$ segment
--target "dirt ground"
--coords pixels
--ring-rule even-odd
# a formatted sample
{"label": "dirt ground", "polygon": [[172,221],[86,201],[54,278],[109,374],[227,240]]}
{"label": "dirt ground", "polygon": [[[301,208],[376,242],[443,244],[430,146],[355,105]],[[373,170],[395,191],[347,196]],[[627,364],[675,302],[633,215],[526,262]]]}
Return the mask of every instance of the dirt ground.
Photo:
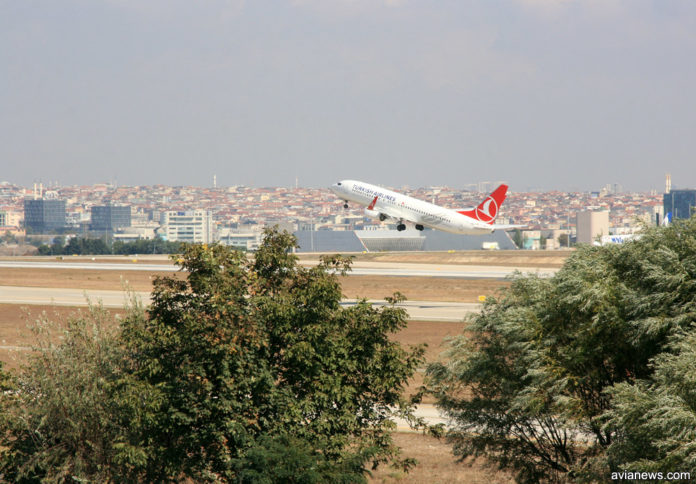
{"label": "dirt ground", "polygon": [[[0,361],[8,368],[18,368],[30,352],[31,346],[35,344],[36,339],[30,328],[39,319],[43,316],[54,322],[65,321],[88,309],[61,306],[39,305],[32,305],[24,306],[9,304],[0,304]],[[424,343],[427,345],[425,355],[426,363],[440,360],[447,348],[447,339],[464,333],[465,324],[460,322],[435,322],[411,321],[406,328],[391,338],[407,347]],[[414,376],[405,389],[407,395],[415,394],[423,383],[424,368],[421,368]],[[115,315],[123,314],[123,310],[112,309],[108,310]],[[431,397],[425,397],[423,403],[434,403]]]}
{"label": "dirt ground", "polygon": [[[481,295],[489,296],[496,293],[500,288],[508,286],[510,282],[495,280],[475,280],[451,278],[382,276],[348,276],[340,278],[344,295],[349,298],[383,299],[397,291],[401,292],[410,300],[448,301],[455,302],[476,302]],[[137,291],[149,291],[156,276],[164,276],[185,277],[182,273],[165,272],[93,270],[71,269],[48,269],[0,268],[0,285],[16,286],[63,288],[74,288],[90,290],[120,290],[126,285]]]}
{"label": "dirt ground", "polygon": [[[355,261],[399,262],[440,264],[460,264],[483,265],[512,266],[526,266],[553,267],[560,267],[573,250],[534,251],[522,250],[500,250],[494,251],[476,250],[466,251],[446,251],[424,252],[419,251],[393,252],[347,253],[343,255],[353,257]],[[172,264],[170,255],[151,254],[125,255],[72,256],[10,256],[0,253],[0,259],[7,260],[45,261],[69,263],[74,262]],[[297,257],[302,261],[318,261],[319,256],[329,254],[313,253],[296,253]]]}
{"label": "dirt ground", "polygon": [[512,483],[513,479],[506,473],[485,466],[484,462],[480,461],[472,463],[458,463],[452,453],[451,447],[442,439],[415,433],[396,433],[393,440],[402,450],[402,456],[416,458],[419,463],[408,473],[385,466],[380,466],[367,481],[372,484],[391,484],[398,483],[421,484],[452,484],[456,483],[479,484],[505,484]]}
{"label": "dirt ground", "polygon": [[[506,474],[489,469],[478,463],[472,465],[456,463],[450,447],[445,441],[415,433],[398,433],[393,436],[396,442],[402,449],[404,456],[416,458],[420,463],[408,474],[383,465],[369,478],[369,483],[480,483],[491,484],[513,482]],[[35,337],[30,328],[39,318],[44,317],[56,322],[65,321],[87,309],[58,306],[24,306],[8,304],[0,304],[0,360],[6,369],[18,369],[26,360],[35,341]],[[426,361],[434,361],[440,359],[447,346],[446,339],[461,334],[465,328],[465,323],[413,321],[403,330],[392,337],[405,346],[426,343]],[[421,368],[407,387],[406,393],[411,394],[417,391],[423,381],[423,372]],[[116,316],[122,314],[122,310],[108,310]],[[423,403],[433,403],[432,399],[426,398]]]}
{"label": "dirt ground", "polygon": [[[355,261],[394,262],[438,264],[453,264],[495,266],[555,268],[560,268],[573,250],[541,251],[511,251],[507,250],[495,251],[474,250],[469,251],[417,252],[379,252],[356,254],[345,254],[353,256]],[[318,260],[318,254],[299,254],[300,260]]]}
{"label": "dirt ground", "polygon": [[[37,340],[31,328],[40,319],[46,319],[56,323],[66,322],[70,317],[76,317],[81,313],[85,313],[88,309],[84,308],[50,305],[26,305],[0,304],[0,361],[8,368],[18,368]],[[125,311],[118,309],[109,309],[108,311],[113,314],[116,319]],[[56,338],[60,338],[60,333],[56,333]]]}
{"label": "dirt ground", "polygon": [[[28,305],[0,304],[0,348],[15,348],[19,350],[25,350],[32,345],[34,337],[29,328],[38,319],[43,316],[55,321],[63,321],[82,312],[86,312],[88,308],[80,308],[50,305]],[[427,343],[426,358],[430,361],[435,361],[446,348],[445,339],[460,334],[464,331],[465,324],[460,322],[439,322],[411,321],[406,328],[394,336],[394,340],[406,345],[417,345],[423,343]],[[114,314],[122,314],[124,310],[114,309],[108,310]],[[1,354],[0,360],[7,362]]]}
{"label": "dirt ground", "polygon": [[149,291],[152,287],[152,282],[156,276],[169,276],[184,277],[183,273],[138,271],[124,271],[71,269],[11,268],[1,267],[0,272],[0,285],[15,286],[62,288],[71,288],[101,290],[121,290],[126,283],[135,291]]}
{"label": "dirt ground", "polygon": [[419,277],[379,276],[347,276],[342,279],[342,287],[344,295],[348,298],[364,297],[370,299],[383,299],[397,291],[405,295],[408,300],[427,301],[478,302],[480,296],[489,296],[494,295],[501,289],[511,285],[508,281],[480,279],[476,280],[453,278]]}
{"label": "dirt ground", "polygon": [[[402,448],[404,456],[416,458],[420,463],[408,474],[382,465],[369,479],[369,483],[479,483],[492,484],[513,482],[508,475],[486,467],[478,461],[472,465],[457,463],[447,443],[431,437],[413,433],[397,433],[394,437],[397,444]],[[481,295],[488,296],[510,284],[506,281],[419,277],[366,276],[349,276],[342,278],[343,293],[349,298],[362,297],[380,300],[398,290],[411,300],[476,302]],[[155,275],[184,277],[170,272],[123,271],[27,269],[0,268],[0,285],[91,289],[98,290],[119,290],[126,284],[136,291],[150,291]],[[0,359],[8,369],[17,369],[30,353],[30,348],[35,338],[28,327],[44,313],[52,320],[64,320],[79,309],[59,306],[22,306],[10,304],[0,304]],[[516,259],[518,252],[508,256],[502,252],[491,254],[476,250],[473,256],[466,253],[442,253],[420,254],[416,258],[413,253],[359,254],[360,260],[377,260],[387,262],[408,262],[492,265],[535,265],[541,267],[558,267],[560,252],[553,255],[542,254],[539,260],[530,263],[528,251],[523,261]],[[465,324],[458,322],[429,322],[414,321],[392,338],[405,345],[427,344],[426,361],[437,361],[447,347],[446,339],[461,334],[465,329]],[[424,374],[422,368],[406,388],[407,395],[415,392],[422,383]],[[427,397],[424,403],[433,403]]]}

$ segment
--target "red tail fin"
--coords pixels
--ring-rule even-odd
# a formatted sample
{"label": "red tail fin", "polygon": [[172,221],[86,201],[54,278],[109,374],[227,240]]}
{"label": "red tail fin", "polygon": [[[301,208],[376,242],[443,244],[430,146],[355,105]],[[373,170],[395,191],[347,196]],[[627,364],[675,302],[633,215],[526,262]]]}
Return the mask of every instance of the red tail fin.
{"label": "red tail fin", "polygon": [[477,207],[471,210],[459,211],[457,212],[461,214],[488,224],[493,224],[498,213],[499,209],[506,197],[508,186],[504,184],[502,184],[494,191]]}

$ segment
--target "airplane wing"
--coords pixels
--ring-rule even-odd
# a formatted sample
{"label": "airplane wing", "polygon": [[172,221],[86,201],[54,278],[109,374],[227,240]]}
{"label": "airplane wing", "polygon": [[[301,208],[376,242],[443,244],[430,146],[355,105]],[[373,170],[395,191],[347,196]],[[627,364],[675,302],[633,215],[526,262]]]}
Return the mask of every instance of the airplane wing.
{"label": "airplane wing", "polygon": [[366,213],[370,216],[377,218],[379,215],[379,219],[383,221],[387,218],[393,219],[399,221],[409,222],[415,224],[420,222],[413,220],[408,216],[409,214],[398,209],[398,207],[392,207],[386,204],[380,203],[379,202],[377,195],[366,209]]}

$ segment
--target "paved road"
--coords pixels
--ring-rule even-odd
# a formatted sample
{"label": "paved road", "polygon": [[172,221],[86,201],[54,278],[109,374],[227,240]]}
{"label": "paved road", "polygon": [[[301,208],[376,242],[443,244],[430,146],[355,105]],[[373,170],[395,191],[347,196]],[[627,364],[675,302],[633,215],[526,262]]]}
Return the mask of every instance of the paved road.
{"label": "paved road", "polygon": [[[94,290],[6,286],[0,286],[0,303],[28,305],[86,306],[89,299],[93,301],[101,301],[105,307],[123,307],[128,298],[123,291],[111,290]],[[445,321],[456,322],[461,321],[468,314],[479,310],[480,304],[470,303],[438,302],[417,301],[406,301],[398,305],[408,312],[410,321]],[[146,292],[134,292],[147,306],[150,302],[150,294]],[[342,304],[346,306],[355,305],[355,300],[345,299]],[[369,301],[377,305],[385,305],[385,301]]]}
{"label": "paved road", "polygon": [[86,261],[78,262],[46,261],[47,260],[35,261],[16,261],[0,260],[0,268],[4,268],[51,269],[70,269],[93,270],[137,271],[157,271],[174,272],[180,269],[172,264],[157,264],[114,262],[115,263],[99,262],[90,262]]}
{"label": "paved road", "polygon": [[[105,307],[122,307],[126,301],[126,295],[123,291],[111,290],[91,290],[60,288],[23,287],[18,286],[0,286],[0,303],[10,304],[33,305],[85,306],[88,304],[88,299],[95,301],[100,300]],[[145,292],[136,292],[135,294],[140,297],[144,304],[149,304],[150,300],[149,293]]]}
{"label": "paved road", "polygon": [[[511,274],[516,270],[523,272],[531,272],[546,276],[553,275],[558,269],[524,267],[488,266],[438,264],[364,262],[354,262],[351,275],[396,276],[411,276],[457,278],[478,279],[503,279]],[[92,262],[83,260],[79,262],[55,261],[42,260],[38,261],[16,261],[0,260],[0,267],[16,268],[102,270],[125,271],[157,271],[172,272],[180,269],[172,264],[159,264],[115,262]],[[314,265],[307,261],[306,265]]]}

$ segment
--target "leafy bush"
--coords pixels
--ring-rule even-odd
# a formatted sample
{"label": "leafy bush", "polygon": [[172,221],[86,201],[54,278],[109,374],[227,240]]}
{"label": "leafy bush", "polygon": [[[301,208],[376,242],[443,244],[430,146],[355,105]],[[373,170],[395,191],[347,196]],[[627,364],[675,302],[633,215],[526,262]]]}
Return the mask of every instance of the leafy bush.
{"label": "leafy bush", "polygon": [[60,344],[47,335],[28,367],[19,373],[17,391],[5,394],[0,468],[4,479],[20,482],[178,482],[188,477],[196,482],[262,481],[353,482],[364,480],[367,462],[376,465],[389,461],[406,468],[413,462],[400,459],[390,436],[393,414],[412,419],[412,408],[401,395],[405,384],[422,362],[423,347],[405,350],[389,336],[406,325],[404,310],[391,305],[378,309],[363,301],[349,308],[342,307],[339,274],[349,270],[350,260],[327,256],[317,267],[301,268],[292,252],[296,240],[286,232],[268,231],[253,261],[226,246],[189,245],[177,259],[187,272],[187,279],[161,278],[155,281],[151,305],[146,312],[135,304],[119,327],[99,307],[69,322]]}
{"label": "leafy bush", "polygon": [[[638,435],[641,430],[624,428],[632,408],[629,393],[646,390],[644,379],[668,391],[656,368],[662,369],[680,346],[671,342],[681,339],[696,317],[696,218],[667,228],[647,229],[641,239],[621,246],[581,247],[555,276],[546,280],[532,275],[515,275],[511,287],[497,298],[490,298],[470,326],[471,336],[458,337],[451,345],[448,362],[429,366],[429,388],[438,399],[438,404],[457,424],[448,435],[456,454],[463,458],[485,456],[498,466],[514,471],[518,482],[606,481],[611,470],[618,470],[640,455],[666,455],[664,446],[655,440],[640,442],[626,436]],[[611,397],[623,399],[614,405]]]}

